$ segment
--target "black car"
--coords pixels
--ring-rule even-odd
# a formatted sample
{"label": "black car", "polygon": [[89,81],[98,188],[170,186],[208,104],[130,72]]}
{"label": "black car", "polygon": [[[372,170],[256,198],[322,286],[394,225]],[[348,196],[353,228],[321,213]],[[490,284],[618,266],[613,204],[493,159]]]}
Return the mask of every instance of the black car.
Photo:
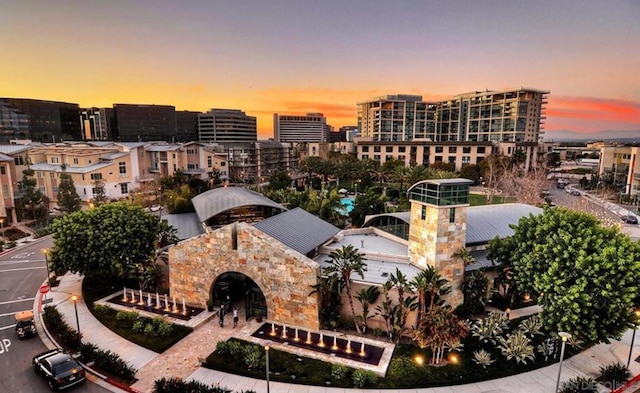
{"label": "black car", "polygon": [[52,391],[69,388],[85,381],[86,379],[85,371],[81,365],[70,355],[61,349],[54,349],[40,354],[34,357],[32,365],[34,370],[39,374],[45,377]]}
{"label": "black car", "polygon": [[621,217],[622,221],[629,224],[638,224],[638,219],[636,216],[632,215],[626,215]]}

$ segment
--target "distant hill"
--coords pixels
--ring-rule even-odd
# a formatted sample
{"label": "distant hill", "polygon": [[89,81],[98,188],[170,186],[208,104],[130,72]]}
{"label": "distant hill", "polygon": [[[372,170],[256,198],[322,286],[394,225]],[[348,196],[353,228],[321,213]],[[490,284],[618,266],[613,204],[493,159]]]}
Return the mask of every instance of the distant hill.
{"label": "distant hill", "polygon": [[556,131],[545,131],[544,136],[544,141],[547,142],[574,141],[616,141],[628,143],[636,142],[640,142],[640,130],[624,131],[616,131],[606,130],[595,133],[582,133],[569,130],[558,130]]}

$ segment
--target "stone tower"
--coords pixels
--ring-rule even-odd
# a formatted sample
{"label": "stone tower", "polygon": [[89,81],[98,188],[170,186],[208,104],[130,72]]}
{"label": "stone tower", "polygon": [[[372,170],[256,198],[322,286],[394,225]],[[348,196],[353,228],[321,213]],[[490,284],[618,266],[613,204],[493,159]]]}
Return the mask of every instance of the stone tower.
{"label": "stone tower", "polygon": [[440,274],[444,278],[448,280],[452,290],[446,301],[454,308],[463,302],[462,284],[464,276],[464,264],[460,259],[452,256],[465,246],[467,210],[469,203],[469,187],[473,182],[466,179],[452,179],[426,180],[414,184],[408,191],[411,204],[409,238],[408,250],[411,263],[421,268],[425,268],[429,265],[433,266]]}

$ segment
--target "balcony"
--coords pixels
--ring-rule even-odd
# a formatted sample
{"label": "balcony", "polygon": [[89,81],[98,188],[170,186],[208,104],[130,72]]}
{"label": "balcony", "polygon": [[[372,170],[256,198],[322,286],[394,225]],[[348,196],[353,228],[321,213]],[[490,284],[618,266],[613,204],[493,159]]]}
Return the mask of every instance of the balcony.
{"label": "balcony", "polygon": [[158,173],[160,172],[160,168],[158,167],[149,167],[148,170],[149,172],[154,173]]}
{"label": "balcony", "polygon": [[187,168],[182,171],[186,174],[201,174],[205,172],[205,170],[201,168]]}
{"label": "balcony", "polygon": [[143,175],[135,176],[135,182],[145,182],[152,181],[157,177],[153,174],[141,174]]}

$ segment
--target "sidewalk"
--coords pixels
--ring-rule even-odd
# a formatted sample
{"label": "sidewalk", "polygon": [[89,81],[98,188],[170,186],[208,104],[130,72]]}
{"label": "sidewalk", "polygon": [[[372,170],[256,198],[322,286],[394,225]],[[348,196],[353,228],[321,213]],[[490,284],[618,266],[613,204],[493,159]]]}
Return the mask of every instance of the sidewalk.
{"label": "sidewalk", "polygon": [[[242,324],[236,329],[229,327],[219,328],[215,322],[208,322],[199,327],[191,334],[164,353],[159,354],[136,345],[120,337],[98,322],[89,311],[81,298],[77,304],[79,322],[84,342],[90,342],[105,350],[110,350],[119,354],[121,358],[138,370],[136,377],[140,379],[132,387],[141,392],[151,392],[154,380],[164,377],[178,377],[187,380],[197,380],[207,384],[217,384],[237,392],[244,390],[253,390],[259,393],[267,392],[266,381],[253,379],[202,368],[199,361],[213,351],[217,342],[238,335],[244,335],[253,331],[257,325],[252,322]],[[494,380],[470,384],[445,387],[399,390],[403,392],[422,393],[546,393],[554,392],[558,371],[558,363],[535,371]],[[561,381],[578,376],[596,377],[600,366],[616,362],[625,364],[629,353],[632,331],[628,330],[620,341],[595,346],[563,362]],[[60,285],[48,294],[69,325],[76,328],[74,304],[70,299],[72,293],[81,294],[81,278],[76,275],[66,275],[61,278]],[[292,385],[271,381],[270,391],[276,393],[379,393],[383,391],[367,389],[341,389],[319,386]],[[640,375],[640,363],[633,361],[630,366],[632,375]],[[633,358],[640,356],[640,340],[636,340],[633,350]],[[105,386],[116,393],[123,391],[109,385]],[[37,311],[37,301],[34,305],[34,311]],[[609,391],[602,387],[601,392]]]}

